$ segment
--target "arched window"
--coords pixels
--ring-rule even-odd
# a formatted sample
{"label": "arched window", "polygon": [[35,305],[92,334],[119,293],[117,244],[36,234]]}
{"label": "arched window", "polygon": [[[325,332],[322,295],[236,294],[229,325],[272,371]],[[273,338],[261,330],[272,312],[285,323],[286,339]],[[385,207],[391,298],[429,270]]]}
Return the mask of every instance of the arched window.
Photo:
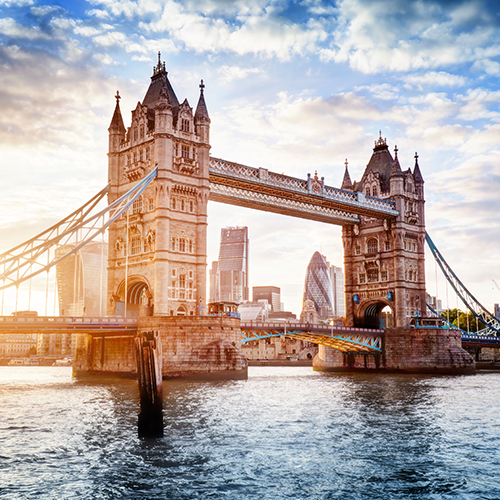
{"label": "arched window", "polygon": [[182,237],[179,241],[179,251],[181,252],[185,252],[186,250],[186,240],[183,238]]}
{"label": "arched window", "polygon": [[366,196],[370,196],[371,194],[370,188],[368,186],[366,189]]}
{"label": "arched window", "polygon": [[378,252],[378,240],[375,238],[370,238],[367,242],[367,253],[371,254],[374,253]]}
{"label": "arched window", "polygon": [[173,197],[171,199],[170,207],[175,210],[176,208],[176,199],[177,198]]}
{"label": "arched window", "polygon": [[372,189],[372,195],[373,197],[377,197],[378,195],[378,191],[376,186],[375,185]]}

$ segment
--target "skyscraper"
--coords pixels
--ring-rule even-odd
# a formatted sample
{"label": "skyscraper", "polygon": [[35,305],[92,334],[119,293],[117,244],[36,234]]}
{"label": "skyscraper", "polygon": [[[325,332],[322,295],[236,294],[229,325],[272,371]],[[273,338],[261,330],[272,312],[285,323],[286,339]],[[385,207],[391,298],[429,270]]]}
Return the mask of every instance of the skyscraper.
{"label": "skyscraper", "polygon": [[316,310],[322,320],[332,315],[332,287],[330,277],[329,268],[324,257],[319,252],[315,252],[308,265],[306,272],[303,299],[303,309],[308,301],[312,301]]}
{"label": "skyscraper", "polygon": [[229,301],[239,303],[249,299],[248,276],[248,252],[249,246],[248,231],[248,227],[230,227],[221,229],[221,238],[218,265],[219,291],[219,299],[222,301]]}
{"label": "skyscraper", "polygon": [[344,277],[343,268],[331,265],[329,269],[329,273],[332,286],[332,303],[333,315],[339,317],[345,317],[345,300],[344,281]]}
{"label": "skyscraper", "polygon": [[281,295],[279,287],[271,286],[252,286],[253,296],[253,301],[256,302],[259,300],[263,299],[267,300],[271,307],[271,312],[277,312],[281,310]]}

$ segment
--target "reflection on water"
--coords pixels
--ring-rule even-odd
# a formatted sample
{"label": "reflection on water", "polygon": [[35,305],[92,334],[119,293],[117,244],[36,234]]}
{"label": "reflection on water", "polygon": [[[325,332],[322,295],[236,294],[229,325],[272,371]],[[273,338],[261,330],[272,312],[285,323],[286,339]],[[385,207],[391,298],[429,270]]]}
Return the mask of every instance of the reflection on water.
{"label": "reflection on water", "polygon": [[31,498],[44,499],[305,499],[500,499],[499,421],[500,373],[482,374],[471,377],[449,377],[315,373],[308,367],[250,367],[248,381],[205,382],[168,381],[164,387],[165,438],[146,442],[137,438],[138,392],[135,380],[82,381],[71,378],[71,369],[55,367],[0,367],[0,497],[7,499]]}

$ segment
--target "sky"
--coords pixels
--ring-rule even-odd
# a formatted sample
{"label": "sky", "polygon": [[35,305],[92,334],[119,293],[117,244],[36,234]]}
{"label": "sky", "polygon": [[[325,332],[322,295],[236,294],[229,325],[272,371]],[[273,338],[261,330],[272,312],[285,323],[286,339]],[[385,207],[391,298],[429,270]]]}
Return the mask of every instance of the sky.
{"label": "sky", "polygon": [[[178,98],[196,106],[200,79],[204,79],[206,101],[211,120],[211,156],[302,178],[317,171],[328,186],[341,187],[346,158],[352,180],[360,180],[380,130],[392,151],[397,144],[402,169],[413,168],[415,151],[425,182],[427,231],[456,274],[488,309],[500,301],[500,291],[491,280],[500,281],[499,257],[500,161],[500,7],[497,1],[365,0],[320,1],[252,0],[62,0],[55,2],[32,0],[0,0],[0,171],[3,190],[0,200],[0,252],[9,249],[69,214],[107,184],[107,133],[119,89],[125,126],[130,126],[131,112],[147,90],[159,50]],[[221,227],[248,226],[250,241],[250,286],[272,285],[281,287],[285,309],[300,314],[306,266],[315,251],[320,250],[333,265],[344,265],[340,227],[209,202],[209,263],[217,258]],[[426,256],[427,290],[453,308],[457,302],[438,275],[430,251]],[[46,295],[36,285],[32,296]]]}

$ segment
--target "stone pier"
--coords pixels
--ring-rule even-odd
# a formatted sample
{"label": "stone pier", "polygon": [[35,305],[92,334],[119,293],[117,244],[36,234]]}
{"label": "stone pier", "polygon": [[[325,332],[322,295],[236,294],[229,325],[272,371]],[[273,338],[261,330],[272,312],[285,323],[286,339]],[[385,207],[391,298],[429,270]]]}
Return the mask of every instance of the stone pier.
{"label": "stone pier", "polygon": [[472,357],[461,346],[461,333],[457,330],[421,328],[390,328],[385,330],[382,353],[346,353],[323,346],[319,346],[319,351],[313,362],[313,368],[317,371],[333,372],[338,371],[369,371],[433,374],[475,374],[475,363]]}
{"label": "stone pier", "polygon": [[[161,343],[163,378],[226,379],[247,379],[247,361],[240,349],[240,320],[235,318],[201,316],[175,316],[153,317],[138,318],[138,333],[156,332]],[[134,337],[93,337],[89,335],[83,335],[78,344],[73,370],[76,376],[102,375],[136,377],[137,367],[134,352]]]}

